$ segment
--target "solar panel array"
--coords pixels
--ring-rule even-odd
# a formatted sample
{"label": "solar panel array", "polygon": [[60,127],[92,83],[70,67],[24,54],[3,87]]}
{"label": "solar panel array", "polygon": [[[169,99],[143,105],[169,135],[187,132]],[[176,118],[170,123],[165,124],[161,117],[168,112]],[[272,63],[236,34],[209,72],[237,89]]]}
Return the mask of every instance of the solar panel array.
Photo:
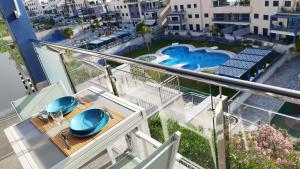
{"label": "solar panel array", "polygon": [[264,58],[270,54],[271,54],[272,50],[268,49],[261,49],[247,48],[244,50],[239,54],[229,60],[222,65],[218,68],[219,75],[231,77],[236,78],[240,78],[247,73],[249,73],[252,68],[257,67],[258,63],[260,63]]}

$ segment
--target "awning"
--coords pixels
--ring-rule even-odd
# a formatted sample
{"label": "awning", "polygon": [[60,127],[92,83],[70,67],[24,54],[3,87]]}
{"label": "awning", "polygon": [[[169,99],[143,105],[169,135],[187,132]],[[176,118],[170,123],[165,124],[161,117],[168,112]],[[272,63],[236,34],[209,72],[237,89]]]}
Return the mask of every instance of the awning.
{"label": "awning", "polygon": [[144,24],[148,26],[153,26],[154,25],[156,21],[154,20],[146,20],[145,19]]}

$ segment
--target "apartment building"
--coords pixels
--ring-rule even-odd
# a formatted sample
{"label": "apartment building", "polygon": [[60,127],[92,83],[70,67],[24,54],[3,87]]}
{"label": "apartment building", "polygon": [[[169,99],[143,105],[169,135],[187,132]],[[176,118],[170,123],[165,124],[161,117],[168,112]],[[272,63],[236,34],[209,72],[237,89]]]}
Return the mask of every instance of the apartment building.
{"label": "apartment building", "polygon": [[232,36],[240,37],[251,34],[253,36],[269,38],[271,40],[277,40],[284,39],[288,41],[294,40],[297,35],[299,35],[300,21],[299,22],[300,12],[299,0],[223,0],[190,0],[186,1],[182,0],[170,0],[171,11],[168,15],[168,20],[166,32],[175,32],[179,33],[192,32],[207,32],[209,27],[214,26],[220,33],[234,35]]}
{"label": "apartment building", "polygon": [[[80,17],[87,13],[91,12],[97,14],[97,12],[100,12],[105,11],[104,4],[105,3],[101,0],[26,0],[25,3],[26,8],[27,6],[27,11],[31,18],[32,17],[39,17],[49,15],[47,16],[51,15],[53,16],[58,15],[66,17]],[[99,7],[101,8],[96,8]]]}
{"label": "apartment building", "polygon": [[170,11],[169,0],[111,0],[111,1],[107,3],[108,9],[109,11],[118,12],[119,12],[123,23],[136,24],[136,23],[141,21],[145,21],[145,25],[146,24],[150,26],[157,25],[162,25],[165,23],[164,20],[166,16]]}

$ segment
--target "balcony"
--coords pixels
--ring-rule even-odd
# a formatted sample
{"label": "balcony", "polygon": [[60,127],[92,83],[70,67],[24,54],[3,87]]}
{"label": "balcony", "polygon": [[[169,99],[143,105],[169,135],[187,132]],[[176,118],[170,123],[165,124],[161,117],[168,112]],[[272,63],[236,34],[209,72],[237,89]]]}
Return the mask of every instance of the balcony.
{"label": "balcony", "polygon": [[[170,138],[177,129],[187,137],[182,137],[182,144],[189,147],[178,147],[184,154],[177,155],[176,161],[176,168],[189,168],[198,169],[202,167],[207,168],[215,168],[214,157],[219,155],[215,152],[213,135],[214,125],[221,125],[217,118],[223,117],[221,105],[229,105],[224,117],[228,121],[230,134],[229,141],[232,143],[227,151],[238,156],[243,152],[243,147],[238,147],[244,132],[247,140],[251,137],[262,137],[257,131],[266,132],[272,130],[271,137],[281,134],[268,125],[275,124],[288,130],[290,137],[299,137],[295,129],[282,121],[298,124],[297,119],[291,114],[287,115],[286,108],[294,104],[286,103],[286,107],[280,108],[284,101],[269,99],[271,90],[268,85],[263,85],[263,89],[259,89],[260,84],[249,82],[250,86],[262,91],[267,90],[266,94],[262,92],[257,93],[253,90],[235,86],[231,88],[241,91],[227,99],[218,97],[218,92],[205,94],[201,91],[187,89],[180,86],[181,80],[192,75],[187,71],[166,67],[162,68],[173,74],[162,73],[160,66],[154,64],[126,58],[62,46],[57,44],[41,43],[36,48],[49,78],[53,80],[58,77],[69,76],[63,83],[71,92],[74,85],[75,96],[91,99],[96,96],[104,101],[116,102],[118,106],[111,103],[106,105],[115,105],[109,108],[119,112],[127,112],[133,115],[137,115],[131,110],[144,110],[149,123],[150,133],[153,138],[149,138],[148,134],[141,131],[129,130],[130,139],[135,140],[130,144],[126,144],[125,137],[117,141],[112,141],[109,145],[113,151],[94,148],[92,152],[97,155],[96,159],[86,156],[80,157],[85,163],[79,164],[91,168],[101,161],[102,165],[111,166],[118,164],[128,157],[132,158],[147,159],[148,155],[144,154],[144,147],[136,146],[137,143],[142,143],[149,147],[155,146],[149,151],[154,153],[162,145],[153,139],[164,142],[164,132],[168,132]],[[228,80],[236,84],[236,80],[201,73],[197,73],[195,77],[190,76],[190,83],[206,83],[199,79],[202,75],[219,78],[211,84],[223,86],[221,80]],[[64,67],[60,62],[60,53],[67,49],[71,51],[71,57],[64,55],[63,59],[67,74],[60,72]],[[114,68],[111,75],[107,75],[107,63],[111,64],[117,61],[121,64],[128,63]],[[242,101],[243,92],[249,92],[253,93],[246,102]],[[238,164],[235,158],[225,161],[233,165]],[[295,94],[299,91],[291,91],[276,87],[276,89]],[[274,78],[287,77],[283,74],[274,74]],[[291,71],[298,66],[296,64],[287,66]],[[222,88],[220,92],[227,96],[227,89]],[[297,84],[296,77],[288,84]],[[287,64],[300,63],[299,58],[293,62]],[[289,96],[286,101],[296,101]],[[104,57],[111,62],[105,62],[101,59]],[[263,108],[256,107],[263,102]],[[126,116],[128,122],[134,120]],[[274,83],[271,77],[268,83]],[[121,111],[119,105],[125,106]],[[32,153],[37,150],[26,150]],[[242,84],[246,82],[237,80]],[[116,96],[109,94],[114,92]],[[247,144],[243,140],[241,144]],[[102,145],[102,141],[96,144]],[[253,146],[249,143],[249,149]],[[192,137],[193,143],[189,141]],[[5,132],[10,133],[11,129]],[[180,74],[175,73],[180,70]],[[220,103],[220,99],[225,102]],[[46,143],[50,145],[51,141]],[[102,104],[101,100],[98,104]],[[194,153],[198,153],[195,157]]]}
{"label": "balcony", "polygon": [[289,14],[278,14],[271,16],[270,22],[271,26],[271,33],[282,34],[284,35],[295,36],[299,33],[300,29],[300,20],[298,16],[297,15]]}
{"label": "balcony", "polygon": [[250,0],[244,0],[240,1],[238,0],[234,1],[230,1],[224,0],[226,1],[218,0],[213,0],[213,7],[219,7],[232,6],[230,7],[237,6],[250,6]]}
{"label": "balcony", "polygon": [[138,3],[138,0],[124,0],[124,3],[127,4],[133,4]]}
{"label": "balcony", "polygon": [[279,13],[286,14],[300,14],[300,7],[294,7],[296,8],[291,7],[287,8],[289,7],[283,7],[279,9]]}
{"label": "balcony", "polygon": [[215,17],[211,20],[215,23],[222,24],[228,24],[243,25],[249,25],[250,23],[250,18],[236,18],[220,17]]}

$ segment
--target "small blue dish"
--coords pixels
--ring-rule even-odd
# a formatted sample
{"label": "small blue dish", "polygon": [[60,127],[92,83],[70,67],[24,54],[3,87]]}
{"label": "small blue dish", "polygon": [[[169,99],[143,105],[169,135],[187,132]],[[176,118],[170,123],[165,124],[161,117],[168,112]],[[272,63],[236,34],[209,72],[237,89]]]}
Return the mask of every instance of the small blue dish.
{"label": "small blue dish", "polygon": [[71,129],[70,130],[73,136],[81,138],[88,137],[98,133],[99,132],[108,124],[109,120],[109,115],[106,113],[104,113],[104,115],[102,119],[96,128],[90,131],[84,132],[77,132]]}
{"label": "small blue dish", "polygon": [[100,123],[105,113],[100,109],[89,109],[78,114],[74,117],[72,119],[70,123],[70,129],[77,132],[85,132],[90,131],[96,128]]}
{"label": "small blue dish", "polygon": [[50,102],[47,106],[46,110],[48,113],[57,112],[61,109],[63,108],[63,115],[65,115],[69,113],[73,110],[74,110],[77,105],[78,105],[78,101],[72,96],[66,96],[54,100]]}

